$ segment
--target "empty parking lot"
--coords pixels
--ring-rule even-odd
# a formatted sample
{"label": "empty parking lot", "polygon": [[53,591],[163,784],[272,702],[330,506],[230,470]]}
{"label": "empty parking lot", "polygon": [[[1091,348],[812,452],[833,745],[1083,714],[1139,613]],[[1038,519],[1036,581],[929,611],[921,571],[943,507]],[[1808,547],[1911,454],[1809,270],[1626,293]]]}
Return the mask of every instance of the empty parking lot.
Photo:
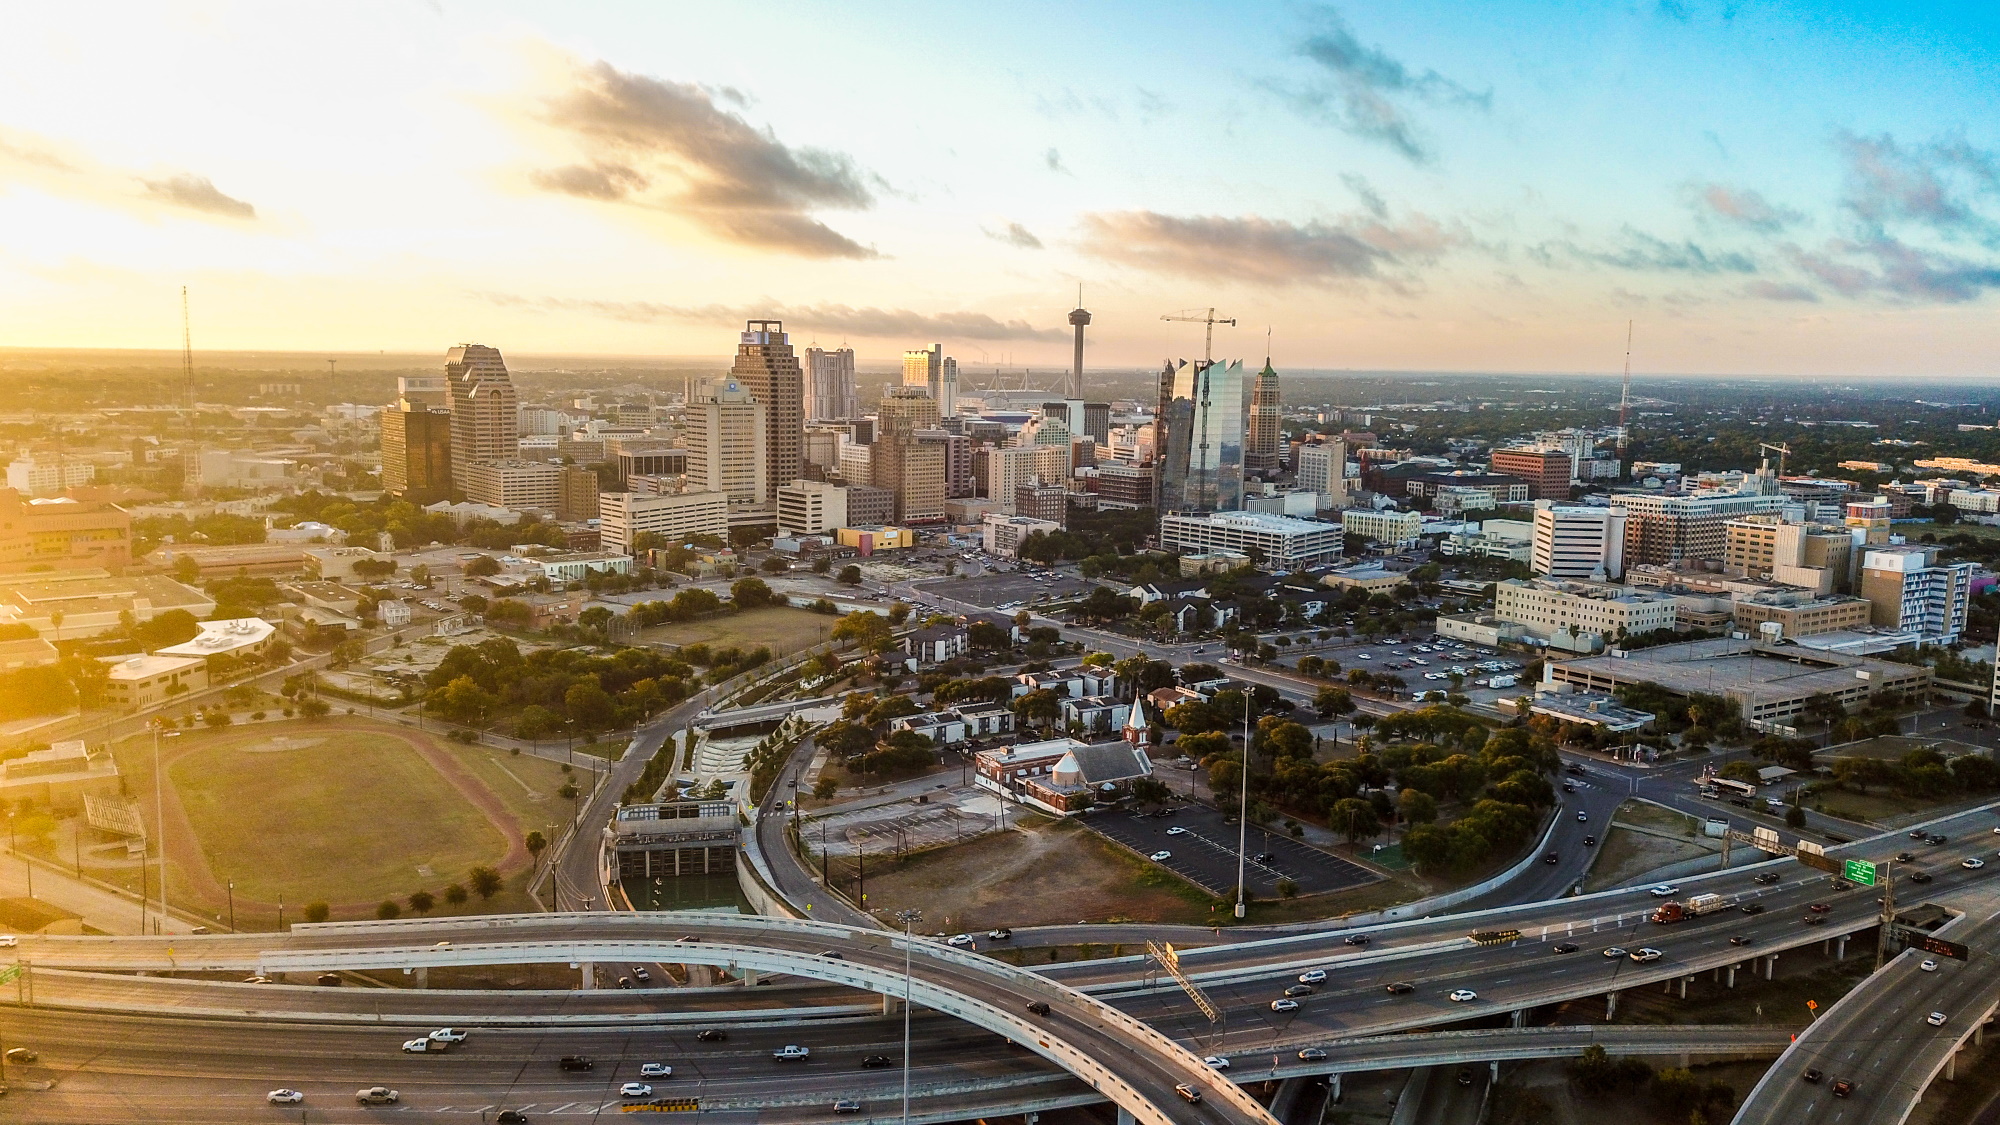
{"label": "empty parking lot", "polygon": [[[1172,857],[1158,862],[1216,895],[1232,895],[1236,884],[1238,825],[1226,822],[1225,814],[1203,805],[1178,804],[1164,817],[1110,809],[1081,818],[1089,827],[1145,856],[1168,850]],[[1276,897],[1278,880],[1290,877],[1304,895],[1349,889],[1380,880],[1380,876],[1357,864],[1299,842],[1280,832],[1251,825],[1247,834],[1245,881],[1251,893],[1261,898]]]}

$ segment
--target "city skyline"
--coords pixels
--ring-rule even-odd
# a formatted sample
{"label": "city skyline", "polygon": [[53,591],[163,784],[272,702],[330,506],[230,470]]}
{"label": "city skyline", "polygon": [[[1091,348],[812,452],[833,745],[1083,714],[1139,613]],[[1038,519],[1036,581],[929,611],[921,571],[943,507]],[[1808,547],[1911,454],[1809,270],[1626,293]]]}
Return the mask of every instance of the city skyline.
{"label": "city skyline", "polygon": [[[0,66],[0,291],[15,309],[0,346],[157,348],[178,343],[178,285],[193,287],[198,348],[426,351],[435,337],[495,340],[518,353],[702,355],[733,321],[783,318],[796,341],[884,355],[938,340],[965,365],[1068,366],[1066,315],[1083,283],[1094,365],[1132,368],[1199,353],[1199,329],[1159,315],[1211,303],[1243,325],[1218,334],[1217,354],[1255,358],[1254,329],[1270,325],[1279,370],[1616,371],[1625,320],[1638,321],[1635,371],[1978,376],[1995,350],[1996,213],[1992,14],[1875,4],[1840,16],[1671,0],[1578,13],[1534,3],[1417,6],[1386,17],[1352,6],[1169,12],[1147,20],[1120,6],[1061,11],[1067,37],[1030,34],[1056,13],[937,12],[916,62],[890,47],[893,11],[863,4],[835,27],[781,4],[762,18],[816,30],[742,49],[740,12],[660,13],[614,3],[579,12],[528,3],[473,12],[364,6],[334,25],[283,12],[185,7],[136,14],[116,37],[61,9],[21,15]],[[83,51],[149,98],[67,80]],[[1088,44],[1116,34],[1129,48],[1106,55]],[[826,58],[842,60],[841,82],[823,82]]]}

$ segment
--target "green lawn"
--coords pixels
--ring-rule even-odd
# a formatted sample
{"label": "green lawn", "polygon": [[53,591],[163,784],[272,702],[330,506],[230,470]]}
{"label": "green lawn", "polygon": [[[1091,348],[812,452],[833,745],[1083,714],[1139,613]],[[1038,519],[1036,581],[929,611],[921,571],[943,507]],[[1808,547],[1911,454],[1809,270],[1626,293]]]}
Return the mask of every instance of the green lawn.
{"label": "green lawn", "polygon": [[[286,731],[296,749],[272,749],[270,731],[215,736],[166,766],[216,881],[234,880],[239,907],[247,901],[303,903],[313,900],[347,903],[404,895],[420,887],[436,891],[449,881],[462,881],[470,866],[497,864],[508,851],[502,832],[427,761],[400,738],[376,732],[300,726]],[[513,798],[495,780],[487,784],[510,809],[529,800],[518,784]],[[490,765],[469,760],[477,776],[495,777]],[[475,760],[481,751],[469,747],[461,756]],[[526,778],[513,758],[506,765]]]}
{"label": "green lawn", "polygon": [[683,646],[696,643],[752,649],[760,645],[768,646],[776,657],[825,643],[835,618],[792,607],[767,607],[748,612],[724,615],[701,621],[663,625],[642,630],[637,639],[646,643],[664,643]]}

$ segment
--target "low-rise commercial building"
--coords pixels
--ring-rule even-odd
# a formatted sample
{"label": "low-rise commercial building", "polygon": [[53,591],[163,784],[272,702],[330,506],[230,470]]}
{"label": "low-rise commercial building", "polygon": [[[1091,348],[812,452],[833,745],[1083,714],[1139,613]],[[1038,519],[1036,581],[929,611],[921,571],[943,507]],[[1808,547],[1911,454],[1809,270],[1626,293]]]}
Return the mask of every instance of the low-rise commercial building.
{"label": "low-rise commercial building", "polygon": [[528,561],[541,569],[543,576],[553,582],[575,582],[585,580],[590,573],[630,574],[633,561],[632,556],[616,552],[596,551],[541,556]]}
{"label": "low-rise commercial building", "polygon": [[1205,515],[1169,515],[1162,518],[1160,526],[1160,544],[1171,551],[1199,553],[1226,550],[1261,557],[1264,568],[1288,572],[1341,557],[1343,545],[1343,525],[1259,512],[1219,512]]}
{"label": "low-rise commercial building", "polygon": [[13,808],[31,804],[61,811],[81,810],[87,798],[115,796],[120,790],[119,770],[111,754],[103,751],[92,753],[83,740],[62,741],[0,764],[0,799]]}
{"label": "low-rise commercial building", "polygon": [[778,534],[786,536],[809,535],[826,535],[849,523],[847,488],[820,481],[795,480],[778,488],[776,494],[776,520]]}
{"label": "low-rise commercial building", "polygon": [[1603,646],[1604,641],[1672,629],[1675,623],[1675,604],[1673,598],[1651,591],[1573,581],[1542,579],[1531,581],[1511,580],[1496,584],[1493,617],[1520,625],[1552,647],[1590,652]]}
{"label": "low-rise commercial building", "polygon": [[1545,682],[1606,694],[1626,684],[1653,684],[1682,696],[1699,693],[1724,696],[1738,703],[1744,719],[1756,722],[1789,722],[1804,713],[1807,699],[1823,693],[1852,708],[1882,693],[1920,694],[1928,690],[1932,675],[1929,667],[1900,664],[1858,656],[1725,637],[1637,650],[1618,655],[1550,662],[1545,668]]}
{"label": "low-rise commercial building", "polygon": [[605,550],[628,555],[634,553],[634,541],[642,534],[656,534],[669,544],[683,543],[698,535],[706,535],[727,543],[729,527],[729,508],[726,496],[719,492],[697,492],[668,495],[652,495],[633,493],[605,493],[600,498],[600,533]]}
{"label": "low-rise commercial building", "polygon": [[131,515],[116,505],[104,501],[61,498],[33,500],[15,489],[0,490],[0,573],[21,573],[26,571],[100,568],[115,573],[131,563]]}
{"label": "low-rise commercial building", "polygon": [[985,516],[982,521],[982,545],[985,552],[1010,558],[1015,556],[1021,543],[1037,531],[1046,534],[1062,531],[1060,523],[1024,516],[993,513]]}
{"label": "low-rise commercial building", "polygon": [[205,689],[209,683],[206,658],[194,656],[140,655],[110,661],[105,687],[105,700],[112,709],[131,712],[158,705],[176,696]]}
{"label": "low-rise commercial building", "polygon": [[562,475],[560,466],[543,461],[497,460],[473,463],[455,472],[455,483],[471,501],[521,511],[530,509],[554,512],[559,508]]}
{"label": "low-rise commercial building", "polygon": [[1423,524],[1422,514],[1416,512],[1380,511],[1365,509],[1347,509],[1341,512],[1341,525],[1343,532],[1390,546],[1403,546],[1414,543],[1420,536]]}

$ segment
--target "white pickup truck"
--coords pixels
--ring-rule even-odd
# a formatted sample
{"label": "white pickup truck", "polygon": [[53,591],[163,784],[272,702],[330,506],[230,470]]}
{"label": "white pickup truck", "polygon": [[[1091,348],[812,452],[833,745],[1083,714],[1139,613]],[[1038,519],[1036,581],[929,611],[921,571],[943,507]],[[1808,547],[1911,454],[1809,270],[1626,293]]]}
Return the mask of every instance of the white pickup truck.
{"label": "white pickup truck", "polygon": [[811,1053],[809,1048],[798,1045],[787,1045],[772,1052],[772,1059],[781,1061],[802,1060],[809,1058]]}

